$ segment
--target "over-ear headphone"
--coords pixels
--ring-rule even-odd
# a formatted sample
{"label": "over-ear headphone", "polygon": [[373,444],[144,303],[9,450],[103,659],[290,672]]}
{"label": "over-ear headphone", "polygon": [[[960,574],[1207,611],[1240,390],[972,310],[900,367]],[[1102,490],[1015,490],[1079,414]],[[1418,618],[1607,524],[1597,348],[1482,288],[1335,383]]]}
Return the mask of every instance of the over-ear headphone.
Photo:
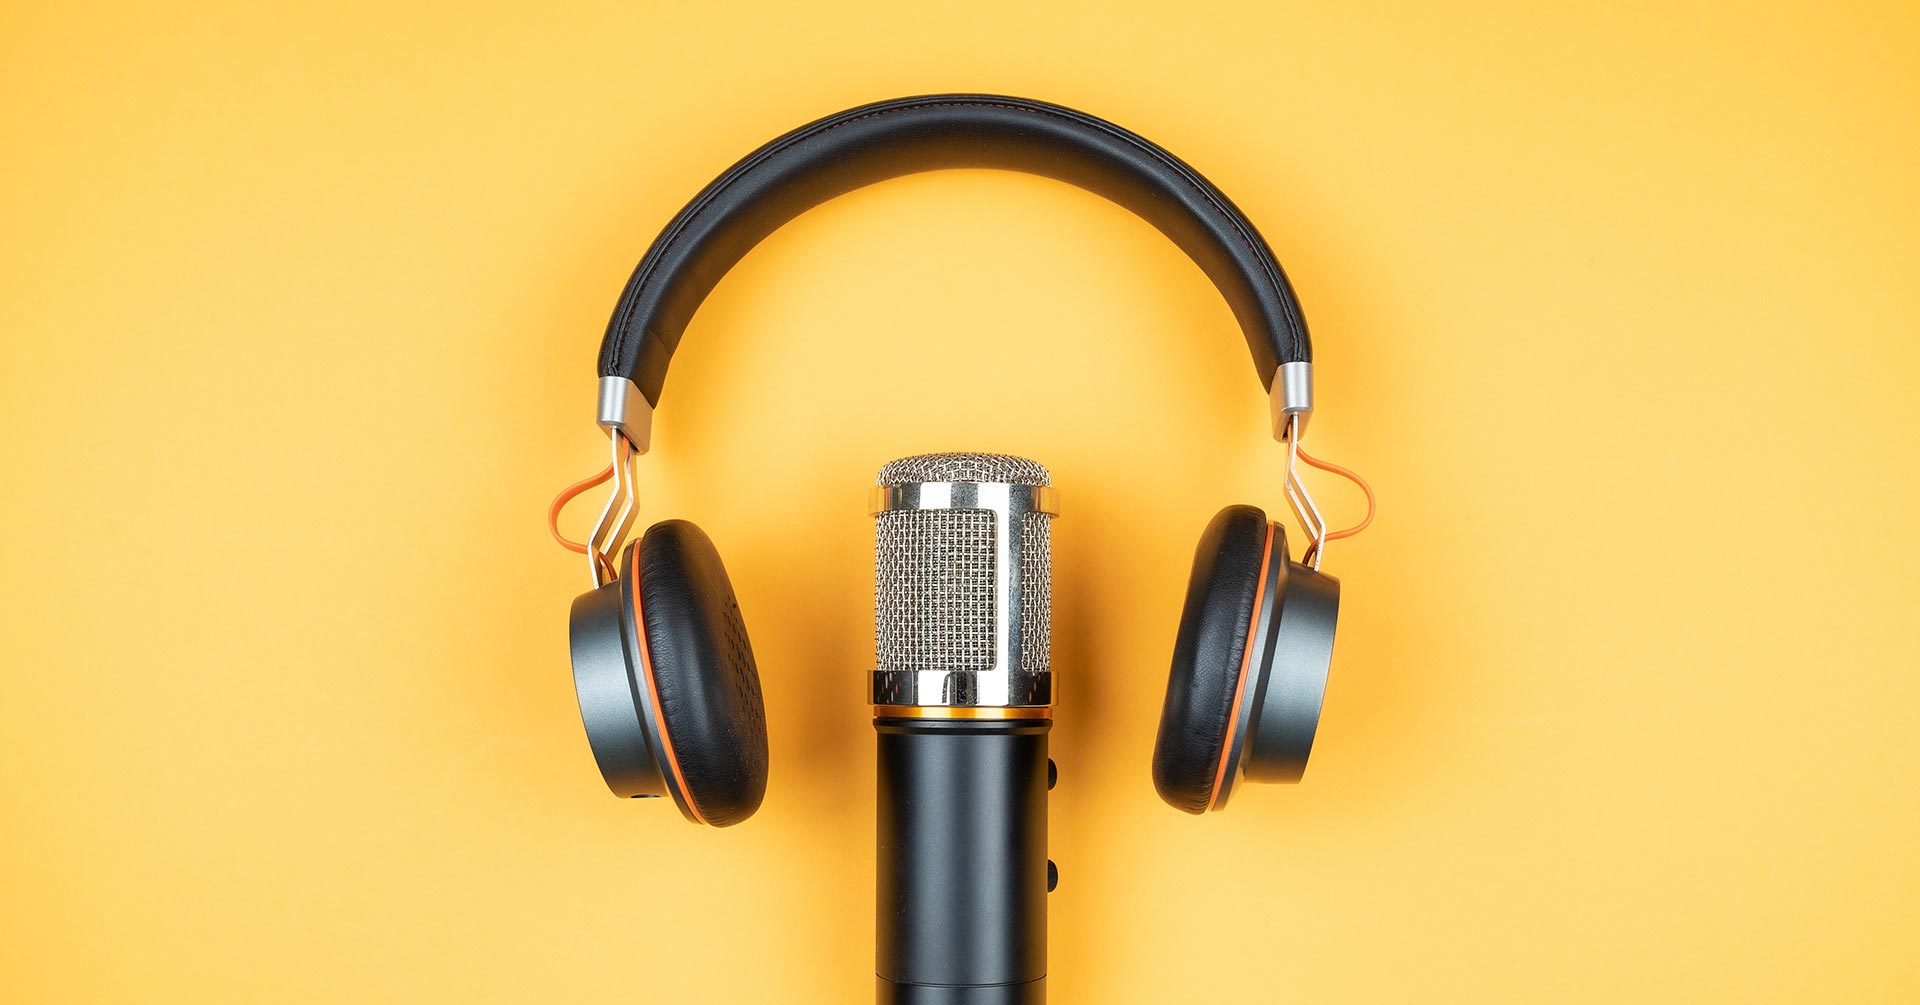
{"label": "over-ear headphone", "polygon": [[1106,121],[1054,104],[992,95],[940,95],[899,99],[849,109],[783,135],[739,161],[698,194],[662,231],[629,279],[601,344],[597,421],[611,435],[611,470],[563,492],[550,516],[574,494],[611,476],[615,487],[587,544],[570,546],[587,554],[595,584],[571,609],[571,650],[577,693],[591,748],[609,787],[620,796],[667,796],[691,821],[723,826],[746,820],[763,800],[767,775],[767,740],[757,668],[734,593],[713,543],[695,525],[678,519],[657,524],[620,552],[634,516],[633,457],[645,452],[671,357],[698,306],[733,264],[768,234],[812,206],[878,180],[943,168],[996,168],[1053,177],[1107,197],[1147,220],[1184,250],[1218,286],[1242,326],[1259,384],[1269,395],[1274,435],[1287,446],[1287,497],[1311,539],[1299,562],[1290,555],[1285,530],[1256,507],[1228,506],[1207,526],[1197,550],[1178,633],[1152,766],[1155,787],[1169,804],[1194,814],[1224,807],[1238,780],[1296,782],[1312,748],[1331,655],[1340,583],[1317,569],[1325,542],[1361,529],[1329,533],[1298,476],[1297,459],[1352,476],[1304,454],[1298,444],[1313,406],[1310,342],[1302,310],[1279,263],[1247,217],[1198,172],[1155,144]]}

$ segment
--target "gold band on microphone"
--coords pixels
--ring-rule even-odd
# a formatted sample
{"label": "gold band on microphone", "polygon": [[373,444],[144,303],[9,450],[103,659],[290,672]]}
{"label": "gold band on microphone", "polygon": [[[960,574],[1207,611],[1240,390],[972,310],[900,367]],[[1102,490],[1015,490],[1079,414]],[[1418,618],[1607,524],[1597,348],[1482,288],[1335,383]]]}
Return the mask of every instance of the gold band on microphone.
{"label": "gold band on microphone", "polygon": [[981,719],[1048,719],[1052,717],[1052,708],[1046,706],[1016,707],[875,705],[873,715],[877,718]]}

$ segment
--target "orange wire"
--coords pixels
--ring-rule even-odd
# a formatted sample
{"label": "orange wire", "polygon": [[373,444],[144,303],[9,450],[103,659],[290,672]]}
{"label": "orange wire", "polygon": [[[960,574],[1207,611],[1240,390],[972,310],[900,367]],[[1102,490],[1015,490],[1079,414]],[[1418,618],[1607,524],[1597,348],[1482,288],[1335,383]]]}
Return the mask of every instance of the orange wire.
{"label": "orange wire", "polygon": [[551,534],[558,543],[570,551],[584,555],[588,552],[585,544],[571,541],[562,534],[558,526],[558,521],[561,510],[574,498],[583,492],[608,480],[613,474],[613,466],[610,462],[604,469],[597,474],[567,486],[555,497],[550,506],[548,516],[548,526]]}
{"label": "orange wire", "polygon": [[1353,536],[1366,529],[1371,523],[1374,517],[1376,504],[1374,494],[1367,482],[1353,471],[1340,465],[1316,459],[1305,450],[1296,446],[1298,456],[1312,466],[1344,477],[1356,484],[1363,492],[1367,501],[1367,512],[1365,518],[1358,524],[1350,528],[1326,534],[1324,541],[1331,541]]}

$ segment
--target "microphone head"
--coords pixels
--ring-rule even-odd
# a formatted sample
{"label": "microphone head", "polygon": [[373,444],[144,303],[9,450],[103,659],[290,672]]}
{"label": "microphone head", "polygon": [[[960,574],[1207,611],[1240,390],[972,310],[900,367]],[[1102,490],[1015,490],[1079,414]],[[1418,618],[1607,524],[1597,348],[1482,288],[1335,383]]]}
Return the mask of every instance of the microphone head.
{"label": "microphone head", "polygon": [[1033,461],[1003,454],[943,453],[901,458],[880,468],[870,507],[876,517],[874,704],[904,706],[1044,706],[1053,702],[1050,660],[1051,595],[1050,520],[1058,513],[1048,469]]}

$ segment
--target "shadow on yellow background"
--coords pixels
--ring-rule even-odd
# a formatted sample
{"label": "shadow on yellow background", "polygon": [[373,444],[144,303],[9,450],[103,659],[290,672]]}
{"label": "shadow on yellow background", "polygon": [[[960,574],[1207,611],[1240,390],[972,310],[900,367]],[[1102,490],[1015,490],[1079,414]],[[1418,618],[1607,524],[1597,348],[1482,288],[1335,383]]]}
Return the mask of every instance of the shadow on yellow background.
{"label": "shadow on yellow background", "polygon": [[[1901,1001],[1920,996],[1915,605],[1916,252],[1920,252],[1920,20],[1909,6],[1426,9],[1417,5],[840,7],[733,4],[723,13],[611,4],[563,13],[502,6],[26,5],[0,15],[1,420],[8,466],[0,692],[0,998],[24,1001],[860,1001],[871,987],[871,532],[863,488],[887,458],[940,448],[1017,451],[1051,465],[1066,513],[1055,531],[1057,725],[1051,975],[1055,1001]],[[1315,334],[1320,403],[1312,445],[1368,474],[1384,502],[1374,529],[1329,551],[1347,594],[1325,721],[1303,786],[1244,790],[1227,814],[1187,819],[1156,800],[1146,770],[1187,563],[1206,518],[1232,501],[1283,512],[1279,460],[1236,325],[1200,272],[1148,226],[1092,196],[1032,177],[958,171],[897,180],[834,201],[774,235],[724,281],[686,336],[642,471],[643,519],[695,518],[728,558],[763,670],[774,759],[769,799],[752,822],[717,832],[606,794],[583,740],[566,667],[565,612],[584,572],[540,527],[550,493],[602,463],[590,412],[598,336],[629,269],[675,209],[735,157],[803,120],[878,97],[951,89],[999,90],[1077,106],[1142,132],[1207,172],[1262,228],[1296,281]],[[1342,517],[1358,497],[1321,481]]]}

